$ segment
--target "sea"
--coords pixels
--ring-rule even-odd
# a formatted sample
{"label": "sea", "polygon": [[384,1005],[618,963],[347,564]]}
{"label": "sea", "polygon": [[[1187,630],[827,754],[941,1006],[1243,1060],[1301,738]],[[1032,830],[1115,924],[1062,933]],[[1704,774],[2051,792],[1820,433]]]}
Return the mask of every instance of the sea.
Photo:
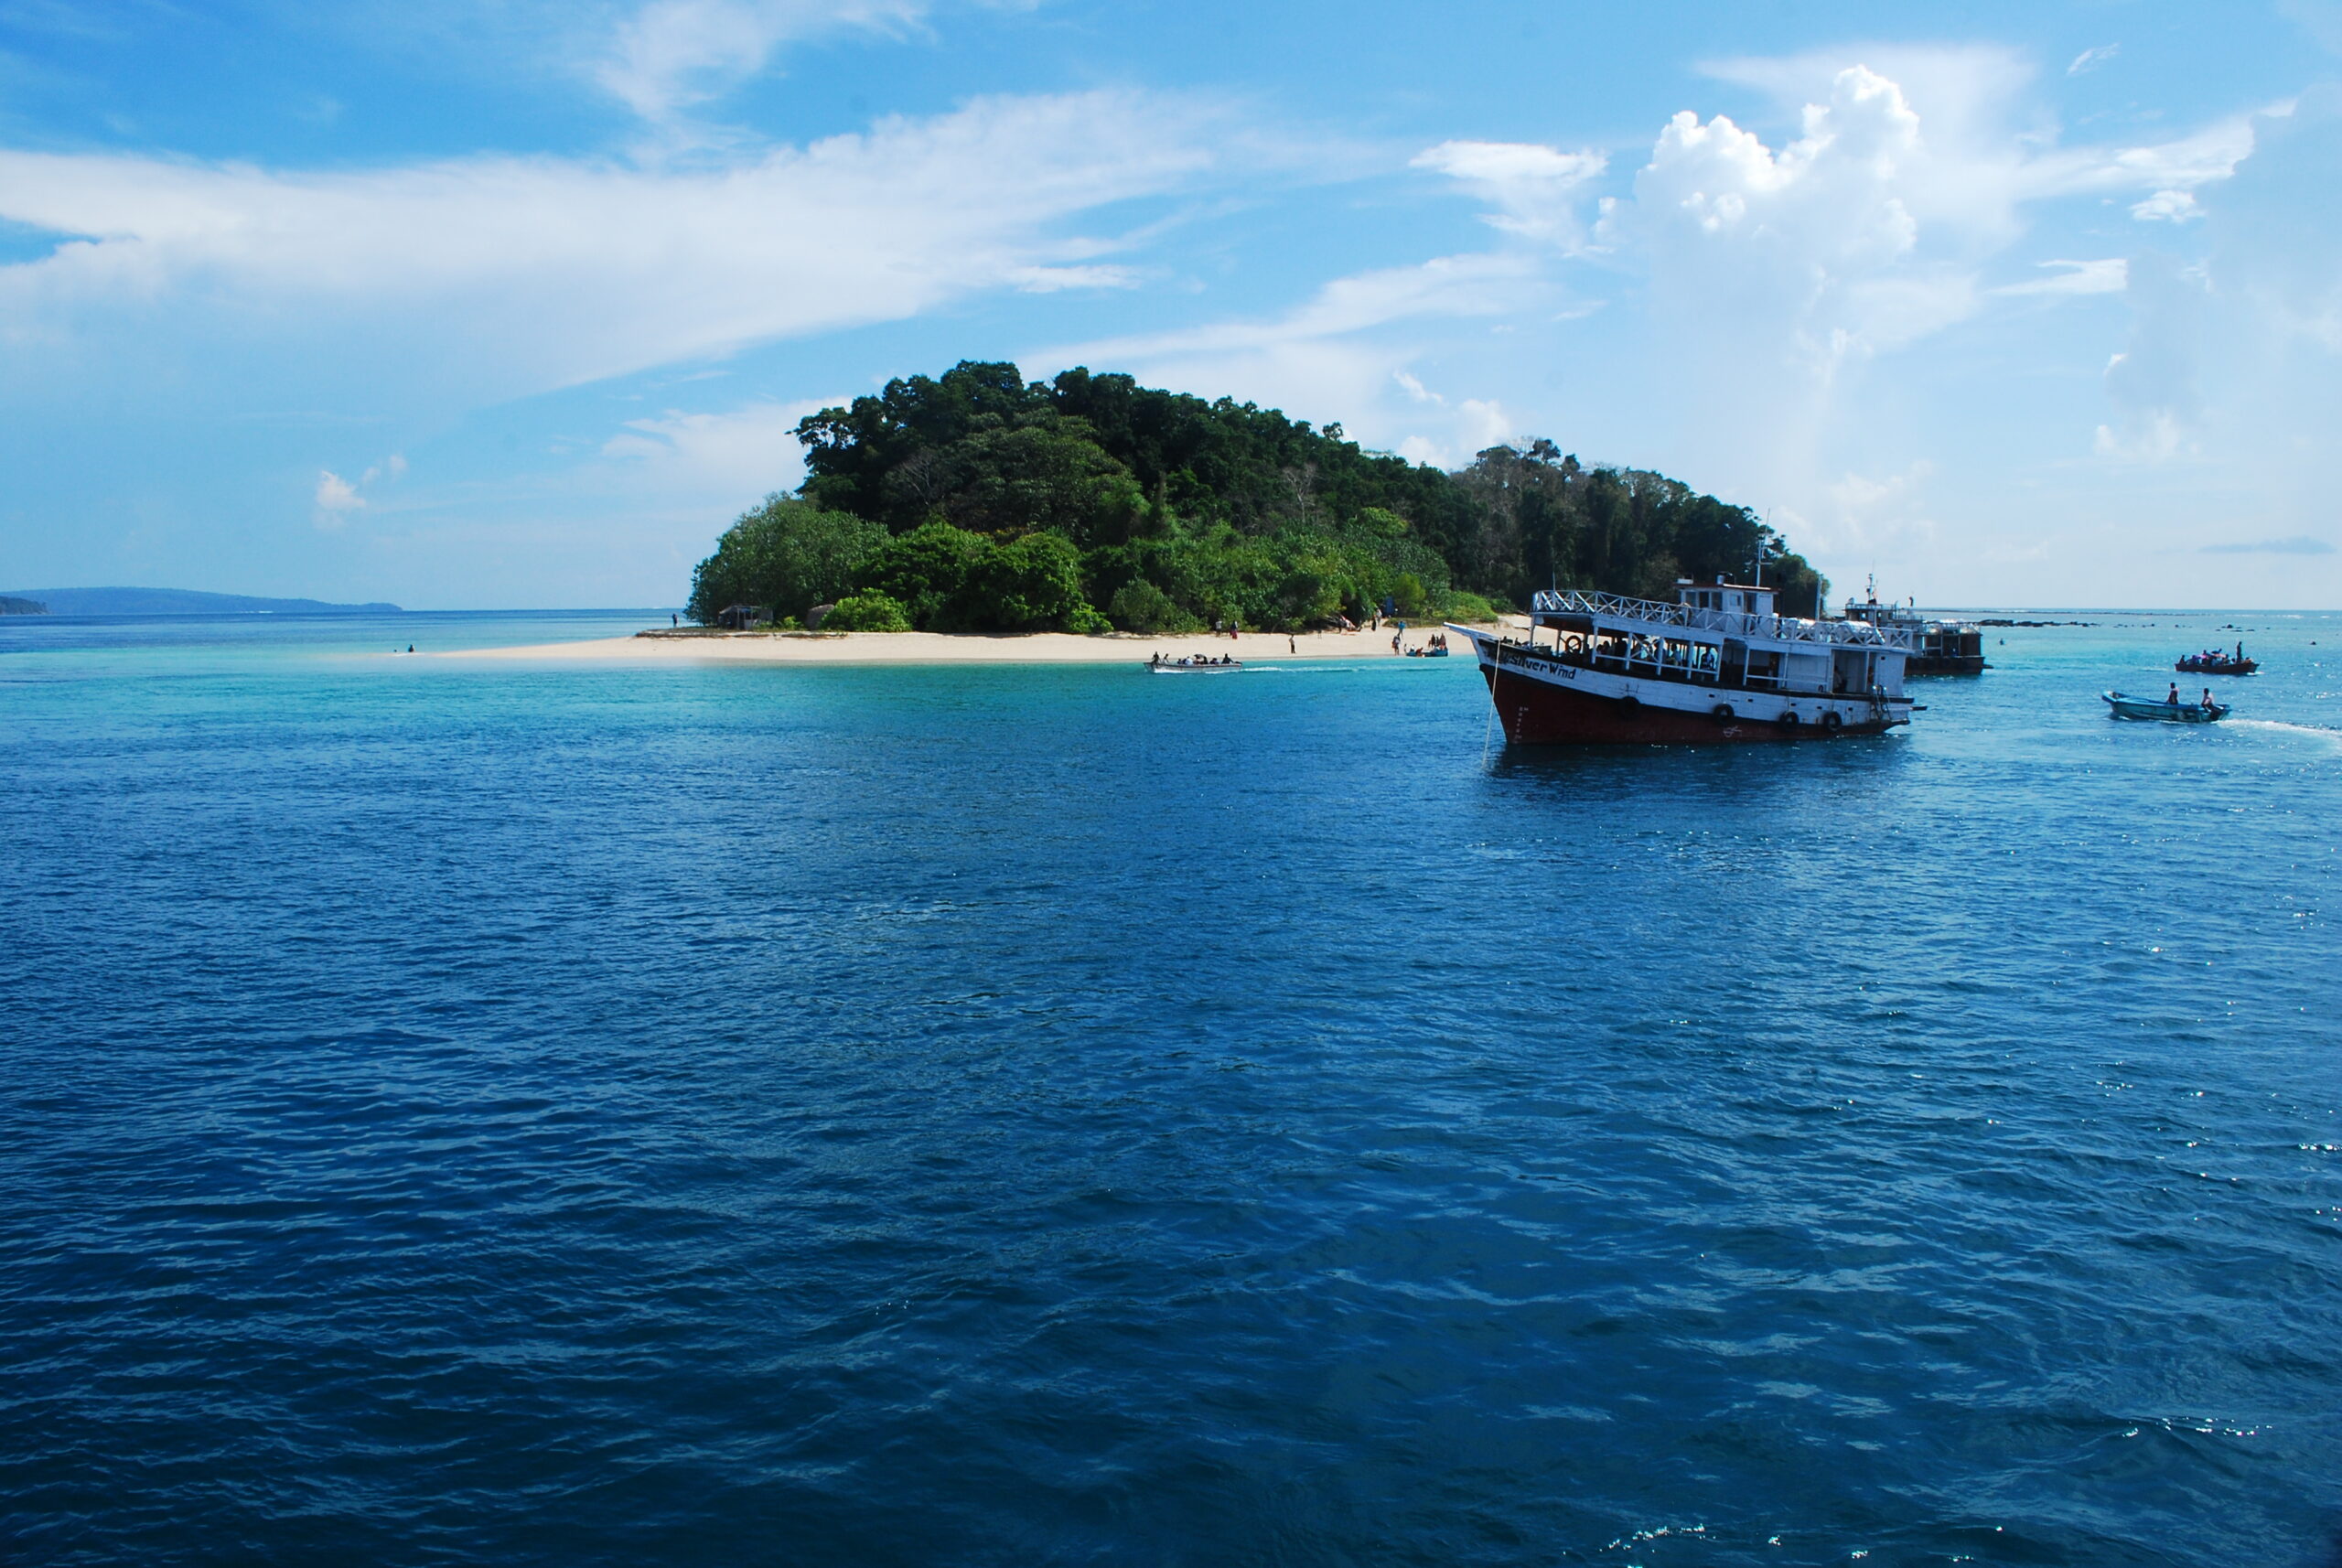
{"label": "sea", "polygon": [[[21,1564],[922,1564],[2303,1565],[2342,1558],[2342,616],[2035,610],[1986,631],[1987,674],[1917,682],[1925,712],[1889,737],[1710,748],[1509,751],[1468,660],[1341,659],[1202,681],[1098,666],[684,668],[406,657],[628,632],[666,613],[0,620],[0,1552]],[[2110,720],[2102,689],[2164,694],[2175,654],[2243,640],[2265,672],[2214,684],[2236,712],[2204,727]]]}

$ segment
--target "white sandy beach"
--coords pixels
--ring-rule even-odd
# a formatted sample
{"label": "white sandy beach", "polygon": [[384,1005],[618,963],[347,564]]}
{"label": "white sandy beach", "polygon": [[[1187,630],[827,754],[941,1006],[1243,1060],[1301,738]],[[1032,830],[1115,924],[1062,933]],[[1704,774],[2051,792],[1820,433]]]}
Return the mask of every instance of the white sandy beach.
{"label": "white sandy beach", "polygon": [[[1233,656],[1246,663],[1321,659],[1392,658],[1392,627],[1379,631],[1240,634],[1153,638],[1039,633],[999,636],[921,633],[772,634],[757,633],[612,638],[435,654],[442,659],[617,664],[722,663],[945,664],[950,663],[1144,663],[1155,652],[1166,658]],[[1434,622],[1411,626],[1403,635],[1405,648],[1422,648],[1441,627]]]}

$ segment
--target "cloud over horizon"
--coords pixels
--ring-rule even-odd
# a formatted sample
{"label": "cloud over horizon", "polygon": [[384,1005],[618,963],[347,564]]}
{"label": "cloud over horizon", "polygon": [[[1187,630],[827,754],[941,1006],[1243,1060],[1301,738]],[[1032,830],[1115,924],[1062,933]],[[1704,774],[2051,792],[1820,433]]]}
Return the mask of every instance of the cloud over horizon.
{"label": "cloud over horizon", "polygon": [[[797,472],[791,410],[968,356],[1128,371],[1157,384],[1266,403],[1422,460],[1455,465],[1490,442],[1549,435],[1586,459],[1656,468],[1772,513],[1833,571],[1987,582],[2002,562],[2036,584],[2116,554],[2202,559],[2207,578],[2286,560],[2327,581],[2320,553],[2263,547],[2322,536],[2315,413],[2342,393],[2342,242],[2324,193],[2342,171],[2342,88],[2332,62],[2203,84],[2147,34],[1812,44],[1829,25],[1746,29],[1784,48],[1705,60],[1681,54],[1681,25],[1596,11],[1576,24],[1640,67],[1561,92],[1526,51],[1445,61],[1427,24],[1364,75],[1352,40],[1316,38],[1332,69],[1289,66],[1292,17],[1252,15],[1263,76],[1231,78],[1224,56],[1159,16],[1010,0],[592,0],[584,7],[426,1],[404,26],[413,102],[472,72],[471,116],[423,115],[365,87],[362,27],[317,31],[318,59],[345,54],[283,105],[179,63],[102,101],[71,131],[0,115],[0,388],[14,430],[19,544],[60,563],[107,544],[105,574],[258,538],[348,572],[454,558],[463,538],[543,538],[586,523],[666,573],[709,523]],[[54,60],[24,102],[81,91]],[[2205,515],[2231,518],[2210,552],[2187,532]],[[219,134],[173,145],[208,104]],[[416,460],[393,493],[384,452]]]}
{"label": "cloud over horizon", "polygon": [[183,300],[254,337],[304,347],[321,333],[371,333],[372,369],[457,379],[477,403],[728,352],[758,342],[911,317],[984,289],[1112,286],[1121,278],[1093,263],[1119,243],[1112,232],[1080,232],[1078,220],[1112,204],[1175,192],[1227,156],[1220,110],[1196,99],[1101,91],[1073,95],[985,99],[929,120],[885,120],[870,130],[674,169],[589,159],[477,157],[374,171],[314,173],[125,156],[0,151],[0,217],[59,237],[48,255],[0,267],[0,337],[72,358],[92,342],[128,360],[140,351],[119,329]]}

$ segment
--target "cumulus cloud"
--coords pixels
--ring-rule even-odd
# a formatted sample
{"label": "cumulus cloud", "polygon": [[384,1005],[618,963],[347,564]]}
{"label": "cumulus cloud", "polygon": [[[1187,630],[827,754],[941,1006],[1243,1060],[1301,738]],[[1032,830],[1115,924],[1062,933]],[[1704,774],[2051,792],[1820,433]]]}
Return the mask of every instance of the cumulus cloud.
{"label": "cumulus cloud", "polygon": [[403,365],[488,402],[796,335],[912,315],[978,290],[1107,285],[1120,280],[1097,263],[1118,242],[1067,232],[1067,224],[1098,207],[1181,188],[1224,157],[1221,112],[1191,100],[1098,92],[981,101],[928,121],[887,120],[870,131],[678,170],[584,160],[482,156],[388,170],[307,173],[119,156],[0,152],[0,216],[70,239],[44,257],[0,268],[0,335],[60,346],[114,328],[113,363],[133,363],[151,335],[132,322],[185,298],[244,348],[277,331],[297,345],[325,333],[365,338],[379,374]]}
{"label": "cumulus cloud", "polygon": [[2158,191],[2147,199],[2133,205],[2130,209],[2133,217],[2143,221],[2165,221],[2182,223],[2200,219],[2204,214],[2192,191],[2167,189]]}
{"label": "cumulus cloud", "polygon": [[369,502],[362,491],[379,482],[396,481],[407,472],[407,462],[403,454],[393,453],[381,463],[368,466],[354,483],[329,469],[321,470],[314,491],[312,521],[321,531],[338,531],[346,524],[351,514],[367,507]]}
{"label": "cumulus cloud", "polygon": [[315,494],[315,504],[320,512],[338,514],[362,508],[366,503],[350,483],[329,470],[321,470]]}

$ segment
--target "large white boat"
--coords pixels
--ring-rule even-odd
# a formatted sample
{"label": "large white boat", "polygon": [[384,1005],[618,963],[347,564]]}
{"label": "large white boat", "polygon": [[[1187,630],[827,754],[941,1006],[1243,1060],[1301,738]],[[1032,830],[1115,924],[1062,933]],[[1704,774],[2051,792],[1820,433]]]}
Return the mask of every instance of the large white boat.
{"label": "large white boat", "polygon": [[1508,740],[1517,744],[1707,743],[1877,734],[1909,721],[1913,702],[1904,694],[1905,664],[1912,647],[1907,628],[1853,620],[1813,620],[1778,615],[1773,588],[1719,580],[1710,585],[1680,579],[1675,604],[1572,590],[1536,593],[1525,638],[1456,625],[1447,629],[1471,640]]}

